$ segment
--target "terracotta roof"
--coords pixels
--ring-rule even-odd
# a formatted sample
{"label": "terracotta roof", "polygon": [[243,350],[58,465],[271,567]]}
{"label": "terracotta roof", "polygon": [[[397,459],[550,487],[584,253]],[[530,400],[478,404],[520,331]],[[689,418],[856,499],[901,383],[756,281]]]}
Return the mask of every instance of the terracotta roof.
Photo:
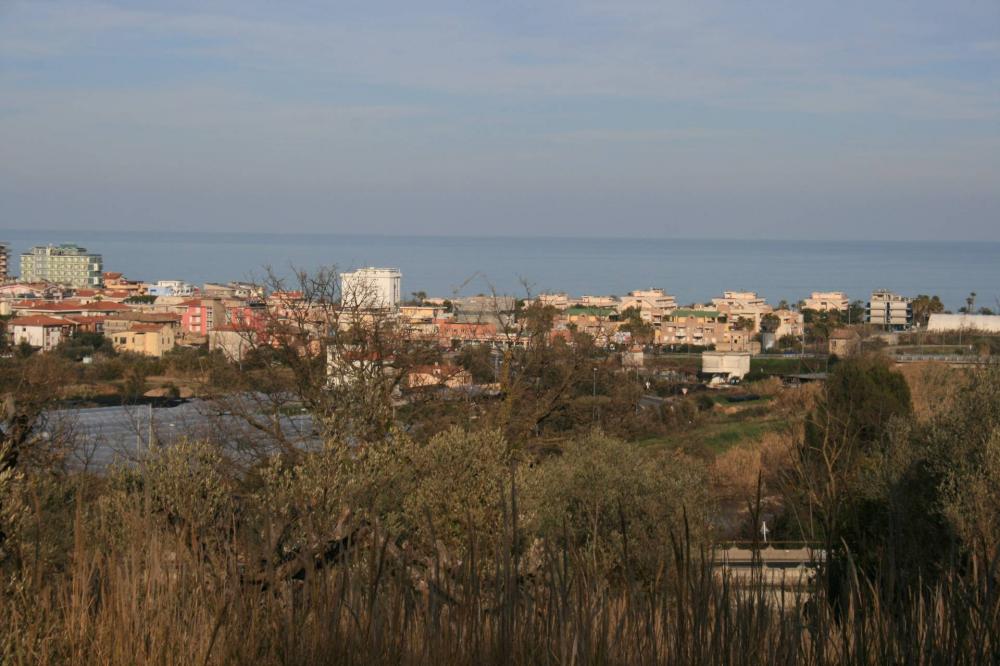
{"label": "terracotta roof", "polygon": [[141,333],[152,332],[159,332],[164,328],[164,324],[146,323],[139,323],[131,326],[129,330],[133,332]]}
{"label": "terracotta roof", "polygon": [[108,316],[109,319],[124,321],[135,321],[147,323],[176,323],[181,321],[181,315],[177,313],[167,312],[150,312],[131,310],[133,311],[125,311]]}
{"label": "terracotta roof", "polygon": [[75,323],[66,319],[51,317],[43,315],[31,315],[33,316],[18,317],[8,321],[11,326],[23,326],[34,327],[41,326],[45,327],[58,326],[75,326]]}
{"label": "terracotta roof", "polygon": [[121,303],[107,302],[94,302],[82,306],[83,309],[88,310],[117,311],[126,311],[131,309],[129,306]]}
{"label": "terracotta roof", "polygon": [[67,315],[63,318],[69,321],[82,325],[92,323],[100,323],[105,321],[109,317],[101,315],[90,315],[86,316],[78,315]]}
{"label": "terracotta roof", "polygon": [[16,304],[14,309],[31,310],[36,310],[54,312],[106,311],[119,311],[130,310],[129,306],[119,303],[105,302],[97,301],[84,304],[75,300],[68,300],[64,301],[28,301]]}

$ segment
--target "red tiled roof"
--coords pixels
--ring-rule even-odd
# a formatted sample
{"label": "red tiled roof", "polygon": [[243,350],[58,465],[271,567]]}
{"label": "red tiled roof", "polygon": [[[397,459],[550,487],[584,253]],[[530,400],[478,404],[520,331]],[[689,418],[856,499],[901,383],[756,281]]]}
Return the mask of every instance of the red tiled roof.
{"label": "red tiled roof", "polygon": [[76,326],[76,323],[66,319],[51,317],[43,315],[30,315],[32,316],[18,317],[11,320],[8,323],[13,326],[22,326],[35,327],[40,326],[44,327],[59,326]]}
{"label": "red tiled roof", "polygon": [[146,323],[138,323],[131,326],[129,330],[133,332],[141,333],[152,332],[159,332],[164,328],[164,324]]}
{"label": "red tiled roof", "polygon": [[78,315],[67,315],[63,318],[69,321],[74,322],[81,325],[93,323],[101,323],[110,317],[99,315],[90,315],[86,316]]}
{"label": "red tiled roof", "polygon": [[97,301],[84,304],[76,300],[56,301],[39,301],[26,301],[14,304],[14,309],[25,310],[33,310],[47,312],[67,312],[100,311],[106,312],[113,311],[122,311],[131,310],[129,306],[119,303]]}

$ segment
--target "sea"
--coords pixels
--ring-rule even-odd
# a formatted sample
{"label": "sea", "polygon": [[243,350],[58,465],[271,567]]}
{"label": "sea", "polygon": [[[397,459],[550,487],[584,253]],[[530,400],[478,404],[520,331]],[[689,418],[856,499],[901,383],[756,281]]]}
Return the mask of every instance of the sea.
{"label": "sea", "polygon": [[906,295],[937,294],[952,311],[964,305],[971,291],[976,293],[975,305],[1000,310],[1000,242],[742,240],[539,237],[401,236],[290,233],[1,230],[0,240],[10,243],[12,273],[17,271],[16,255],[37,244],[73,242],[103,255],[105,271],[122,271],[128,278],[145,280],[180,279],[194,284],[260,279],[268,266],[282,275],[294,268],[312,270],[323,265],[345,270],[367,266],[394,267],[402,270],[404,294],[421,291],[433,296],[452,297],[495,292],[517,296],[564,291],[572,295],[622,295],[634,289],[662,288],[683,304],[707,301],[725,290],[754,290],[773,304],[783,299],[793,303],[815,291],[845,291],[851,299],[866,300],[873,289],[884,288]]}

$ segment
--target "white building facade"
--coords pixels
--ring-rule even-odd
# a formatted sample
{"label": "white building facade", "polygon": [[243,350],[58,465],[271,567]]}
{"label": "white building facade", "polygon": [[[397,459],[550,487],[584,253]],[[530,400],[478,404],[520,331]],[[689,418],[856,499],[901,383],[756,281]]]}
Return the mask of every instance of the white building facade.
{"label": "white building facade", "polygon": [[397,310],[401,301],[401,272],[395,268],[381,268],[369,267],[341,274],[341,299],[344,307],[367,309],[382,309]]}

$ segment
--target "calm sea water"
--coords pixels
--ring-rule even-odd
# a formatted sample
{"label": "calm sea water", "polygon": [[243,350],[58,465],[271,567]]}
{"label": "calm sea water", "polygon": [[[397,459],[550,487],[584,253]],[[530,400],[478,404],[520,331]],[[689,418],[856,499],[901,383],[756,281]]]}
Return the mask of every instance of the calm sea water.
{"label": "calm sea water", "polygon": [[10,241],[13,255],[35,244],[75,242],[104,255],[105,270],[123,271],[131,279],[182,279],[193,283],[218,282],[259,276],[267,264],[281,271],[291,266],[310,268],[330,264],[342,269],[371,265],[398,267],[403,271],[403,293],[421,290],[439,296],[466,295],[488,292],[491,284],[502,293],[524,294],[521,279],[527,280],[534,291],[565,291],[571,294],[622,294],[637,288],[662,287],[683,303],[704,301],[726,289],[755,290],[774,304],[782,298],[793,302],[816,290],[844,290],[852,298],[866,299],[872,289],[884,287],[909,295],[924,293],[940,295],[948,308],[957,309],[974,290],[977,304],[997,309],[1000,294],[1000,243],[964,242],[859,242],[760,240],[426,237],[302,234],[105,232],[0,230],[0,240]]}

